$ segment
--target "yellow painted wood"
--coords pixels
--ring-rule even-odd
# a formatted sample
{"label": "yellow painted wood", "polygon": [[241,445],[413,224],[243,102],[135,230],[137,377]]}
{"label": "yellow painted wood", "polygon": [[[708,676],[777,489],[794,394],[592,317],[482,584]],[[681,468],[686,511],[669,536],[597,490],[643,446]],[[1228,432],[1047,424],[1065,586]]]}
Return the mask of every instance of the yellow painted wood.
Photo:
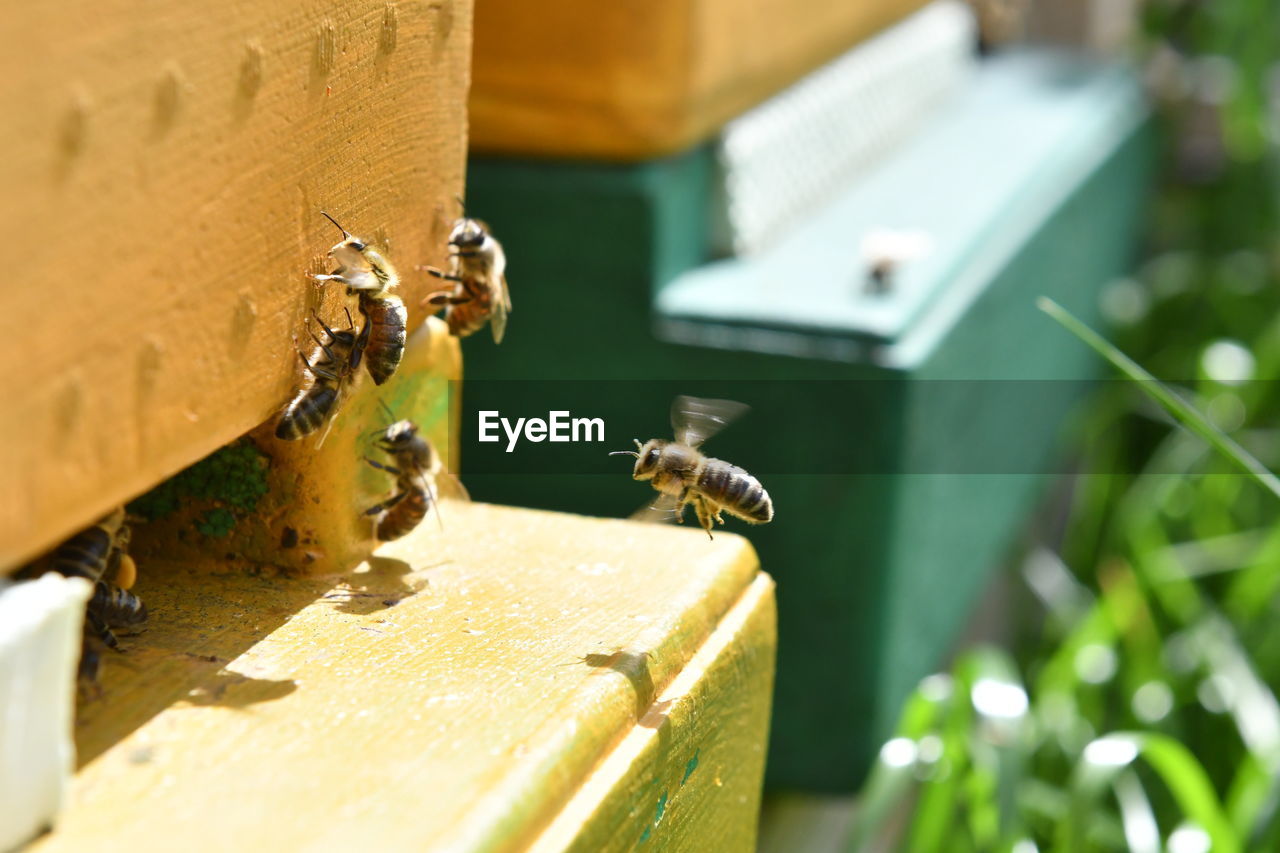
{"label": "yellow painted wood", "polygon": [[233,0],[212,4],[165,0],[54,0],[2,6],[0,31],[12,34],[0,59],[0,179],[7,200],[0,213],[16,273],[5,290],[10,329],[0,344],[6,368],[0,383],[0,574],[275,414],[297,380],[292,336],[305,340],[304,321],[314,307],[331,320],[345,297],[338,288],[317,289],[308,280],[339,235],[318,213],[326,208],[354,232],[384,243],[403,273],[412,329],[422,320],[417,300],[434,286],[412,266],[442,263],[448,226],[456,215],[466,148],[465,94],[469,80],[471,0]]}
{"label": "yellow painted wood", "polygon": [[679,151],[708,137],[721,125],[886,26],[924,5],[925,0],[862,0],[837,4],[820,0],[612,0],[603,4],[577,0],[486,0],[476,6],[475,53],[470,101],[470,131],[473,150],[510,154],[638,160]]}
{"label": "yellow painted wood", "polygon": [[366,464],[366,456],[385,464],[391,461],[373,445],[377,430],[389,424],[384,404],[396,419],[411,419],[432,443],[449,469],[455,467],[460,400],[453,392],[462,376],[460,344],[440,318],[432,317],[410,335],[399,371],[380,387],[361,372],[341,400],[332,428],[320,443],[322,430],[298,441],[282,441],[273,435],[278,418],[273,418],[251,433],[249,439],[265,457],[267,491],[254,512],[242,516],[229,535],[213,537],[200,534],[196,522],[220,502],[207,500],[186,500],[177,512],[161,521],[135,526],[132,550],[144,572],[153,558],[201,561],[214,554],[227,568],[252,569],[266,564],[308,574],[331,574],[349,569],[368,557],[376,545],[372,520],[363,511],[390,496],[395,478]]}
{"label": "yellow painted wood", "polygon": [[709,542],[701,531],[446,501],[443,534],[427,524],[347,576],[295,579],[167,565],[140,574],[138,590],[153,608],[150,629],[107,660],[104,699],[84,705],[78,733],[82,762],[67,814],[33,850],[279,849],[457,850],[602,849],[631,845],[648,829],[653,849],[752,849],[762,772],[774,647],[772,586],[745,540],[726,533]]}

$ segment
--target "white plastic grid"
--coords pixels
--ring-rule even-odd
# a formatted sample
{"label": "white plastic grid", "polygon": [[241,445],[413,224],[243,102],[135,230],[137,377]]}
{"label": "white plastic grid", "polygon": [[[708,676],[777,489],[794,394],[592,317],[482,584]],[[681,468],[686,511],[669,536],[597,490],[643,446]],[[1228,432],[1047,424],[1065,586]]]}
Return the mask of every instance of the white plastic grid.
{"label": "white plastic grid", "polygon": [[814,207],[837,194],[882,155],[901,141],[917,122],[932,115],[932,107],[961,86],[975,66],[975,26],[970,8],[960,0],[939,0],[860,45],[724,127],[717,146],[722,198],[714,230],[720,254],[752,255],[771,243]]}

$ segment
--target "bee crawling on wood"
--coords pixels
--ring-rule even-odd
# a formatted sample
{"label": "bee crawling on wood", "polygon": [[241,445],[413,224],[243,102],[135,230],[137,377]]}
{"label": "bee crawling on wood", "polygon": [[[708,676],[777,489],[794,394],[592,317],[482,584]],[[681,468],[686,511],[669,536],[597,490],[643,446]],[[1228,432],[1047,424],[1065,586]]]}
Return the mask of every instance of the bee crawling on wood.
{"label": "bee crawling on wood", "polygon": [[[310,361],[299,351],[299,355],[310,377],[308,384],[301,388],[282,413],[275,432],[276,437],[285,440],[298,440],[314,432],[327,423],[331,426],[343,391],[359,366],[364,350],[364,331],[357,337],[353,320],[348,309],[349,330],[333,331],[313,312],[314,317],[328,338],[325,342],[312,332],[312,337],[318,347]],[[327,435],[327,429],[316,444],[321,445]]]}
{"label": "bee crawling on wood", "polygon": [[449,268],[448,272],[430,267],[422,267],[432,275],[455,284],[452,288],[435,292],[425,298],[423,305],[445,306],[445,319],[452,334],[458,337],[465,337],[479,330],[488,321],[495,343],[501,343],[512,304],[505,276],[506,259],[503,249],[482,221],[465,217],[465,215],[456,221],[448,240]]}
{"label": "bee crawling on wood", "polygon": [[148,619],[147,609],[137,596],[128,591],[136,578],[136,565],[127,552],[131,534],[124,509],[120,506],[96,524],[76,534],[56,548],[48,558],[47,569],[69,577],[81,577],[94,584],[94,592],[86,608],[84,639],[78,673],[82,685],[96,685],[101,667],[100,649],[105,648],[119,649],[119,643],[112,629],[140,629]]}
{"label": "bee crawling on wood", "polygon": [[334,273],[313,276],[317,282],[338,281],[346,285],[350,295],[359,295],[358,309],[366,320],[360,336],[365,340],[365,365],[375,384],[381,385],[393,375],[401,362],[406,343],[407,327],[407,311],[402,299],[390,292],[399,284],[398,274],[388,260],[362,240],[349,234],[333,217],[322,211],[323,215],[339,228],[345,238],[333,246],[329,253],[340,265]]}
{"label": "bee crawling on wood", "polygon": [[693,504],[701,527],[710,535],[716,522],[723,524],[722,511],[752,523],[768,523],[774,516],[770,497],[758,480],[744,469],[721,460],[705,456],[698,449],[703,442],[748,409],[746,405],[731,401],[679,396],[672,403],[671,418],[676,440],[652,439],[645,443],[635,440],[637,451],[617,451],[609,455],[631,455],[636,458],[633,474],[635,480],[648,480],[661,495],[654,503],[640,510],[631,517],[647,521],[683,521],[684,507]]}
{"label": "bee crawling on wood", "polygon": [[440,485],[445,482],[450,483],[454,495],[461,499],[469,499],[465,489],[459,481],[445,470],[442,461],[428,440],[419,435],[417,426],[411,420],[399,420],[386,427],[375,444],[391,458],[395,465],[388,465],[365,457],[369,465],[396,476],[396,490],[390,497],[366,510],[365,515],[375,517],[375,538],[381,541],[391,541],[402,537],[414,529],[424,518],[429,507],[433,507],[441,527],[438,505]]}

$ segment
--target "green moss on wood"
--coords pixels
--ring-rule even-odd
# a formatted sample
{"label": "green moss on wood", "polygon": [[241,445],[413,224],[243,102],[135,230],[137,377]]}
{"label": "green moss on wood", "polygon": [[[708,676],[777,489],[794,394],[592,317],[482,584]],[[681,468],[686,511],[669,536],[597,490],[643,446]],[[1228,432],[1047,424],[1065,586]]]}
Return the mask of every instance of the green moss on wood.
{"label": "green moss on wood", "polygon": [[129,504],[128,510],[152,521],[167,518],[189,501],[213,501],[219,506],[204,513],[194,525],[199,532],[212,537],[226,536],[233,529],[238,517],[254,511],[259,501],[269,490],[267,476],[270,465],[269,457],[248,440],[241,439],[222,448],[179,473]]}

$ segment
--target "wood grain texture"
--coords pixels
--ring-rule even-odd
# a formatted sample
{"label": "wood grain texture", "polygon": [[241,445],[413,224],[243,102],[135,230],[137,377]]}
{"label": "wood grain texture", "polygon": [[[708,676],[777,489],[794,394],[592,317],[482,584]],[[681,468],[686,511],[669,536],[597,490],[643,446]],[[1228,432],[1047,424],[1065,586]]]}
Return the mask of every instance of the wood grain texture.
{"label": "wood grain texture", "polygon": [[726,121],[753,106],[870,35],[924,5],[925,0],[880,0],[829,4],[820,0],[626,0],[590,4],[580,0],[487,0],[476,7],[475,52],[470,102],[471,144],[477,152],[635,160],[673,153],[705,139]]}
{"label": "wood grain texture", "polygon": [[[685,839],[671,849],[697,849],[689,839],[726,837],[748,843],[756,821],[773,658],[772,588],[745,539],[722,533],[711,543],[701,531],[452,502],[444,504],[445,533],[425,525],[348,576],[292,580],[171,565],[146,567],[137,588],[154,610],[149,630],[107,661],[104,699],[83,706],[78,735],[82,763],[68,812],[35,851],[171,849],[177,837],[186,849],[433,849],[507,851],[561,837],[565,818],[587,803],[584,831]],[[669,789],[664,819],[657,821],[660,796]]]}
{"label": "wood grain texture", "polygon": [[0,176],[8,202],[0,212],[0,229],[23,244],[14,258],[21,271],[6,290],[10,316],[20,318],[1,346],[7,369],[0,380],[0,573],[273,415],[294,388],[297,362],[292,342],[313,307],[332,318],[345,298],[338,288],[313,288],[305,274],[319,269],[338,234],[318,213],[328,209],[353,232],[386,244],[402,275],[413,328],[422,318],[416,302],[433,286],[411,267],[441,261],[463,174],[471,21],[471,0],[239,0],[211,5],[162,0],[55,0],[49,3],[9,4],[0,12],[0,30],[15,34],[0,61]]}

